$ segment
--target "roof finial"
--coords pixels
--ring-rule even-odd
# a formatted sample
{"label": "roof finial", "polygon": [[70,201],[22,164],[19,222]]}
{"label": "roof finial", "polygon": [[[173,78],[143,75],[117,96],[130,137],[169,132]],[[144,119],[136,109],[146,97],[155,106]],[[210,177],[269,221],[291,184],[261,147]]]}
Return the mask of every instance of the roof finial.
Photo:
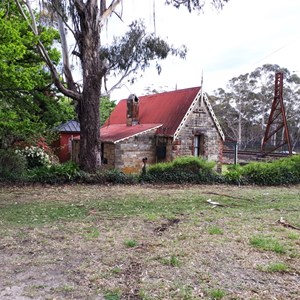
{"label": "roof finial", "polygon": [[203,70],[202,68],[201,82],[201,92],[200,103],[200,107],[204,106],[203,105]]}

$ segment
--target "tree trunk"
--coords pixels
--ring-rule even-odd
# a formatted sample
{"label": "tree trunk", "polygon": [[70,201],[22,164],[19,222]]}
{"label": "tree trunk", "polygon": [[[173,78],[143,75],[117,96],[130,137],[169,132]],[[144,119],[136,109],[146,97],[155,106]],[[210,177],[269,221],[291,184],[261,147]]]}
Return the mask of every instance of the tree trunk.
{"label": "tree trunk", "polygon": [[77,9],[80,16],[80,31],[77,36],[76,40],[79,41],[78,46],[80,51],[83,76],[83,85],[82,98],[79,105],[80,137],[80,152],[79,159],[81,168],[88,172],[93,172],[100,168],[101,162],[100,131],[100,121],[99,104],[101,93],[101,81],[103,74],[102,66],[99,54],[100,46],[100,33],[101,29],[99,21],[100,20],[99,11],[96,0],[91,0],[85,5],[82,1],[78,1]]}
{"label": "tree trunk", "polygon": [[83,98],[80,104],[79,116],[80,126],[80,156],[79,154],[80,165],[82,169],[88,172],[93,172],[100,168],[101,162],[100,134],[100,123],[99,106],[100,92],[98,88],[100,85],[100,83],[95,83],[95,79],[90,76],[86,80],[83,91]]}

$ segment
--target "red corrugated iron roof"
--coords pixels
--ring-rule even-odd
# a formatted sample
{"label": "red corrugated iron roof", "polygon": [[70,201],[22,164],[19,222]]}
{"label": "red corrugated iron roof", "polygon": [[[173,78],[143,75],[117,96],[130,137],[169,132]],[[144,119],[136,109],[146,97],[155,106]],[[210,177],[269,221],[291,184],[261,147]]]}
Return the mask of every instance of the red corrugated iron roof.
{"label": "red corrugated iron roof", "polygon": [[[158,130],[158,133],[161,133],[172,136],[175,132],[200,90],[200,87],[191,88],[156,94],[139,97],[139,121],[140,125],[153,124],[163,124]],[[101,135],[103,140],[102,129],[107,126],[107,135],[111,137],[113,136],[112,132],[115,128],[109,129],[112,125],[121,124],[126,124],[127,104],[127,98],[119,102],[109,118],[101,129]],[[133,131],[136,126],[130,126]],[[116,130],[114,134],[118,134]]]}
{"label": "red corrugated iron roof", "polygon": [[100,129],[100,133],[101,141],[106,142],[111,142],[115,143],[130,137],[138,135],[146,132],[152,129],[156,129],[162,126],[162,124],[140,124],[133,126],[128,126],[125,124],[113,124],[108,126],[104,126]]}

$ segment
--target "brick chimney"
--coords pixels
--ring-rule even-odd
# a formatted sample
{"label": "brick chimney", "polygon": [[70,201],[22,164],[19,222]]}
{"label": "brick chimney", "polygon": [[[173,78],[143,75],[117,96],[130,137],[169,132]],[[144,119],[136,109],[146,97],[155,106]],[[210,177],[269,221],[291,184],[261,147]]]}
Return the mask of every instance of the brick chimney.
{"label": "brick chimney", "polygon": [[133,126],[139,124],[139,99],[136,95],[132,94],[128,97],[127,102],[127,118],[126,125],[129,126]]}

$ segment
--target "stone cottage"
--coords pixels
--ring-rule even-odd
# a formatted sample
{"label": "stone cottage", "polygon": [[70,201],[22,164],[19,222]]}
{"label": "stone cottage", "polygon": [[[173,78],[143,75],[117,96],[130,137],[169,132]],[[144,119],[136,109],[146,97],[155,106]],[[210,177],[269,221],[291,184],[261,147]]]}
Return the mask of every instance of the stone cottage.
{"label": "stone cottage", "polygon": [[102,153],[103,163],[110,168],[116,168],[126,173],[133,173],[140,172],[144,163],[153,164],[159,162],[170,161],[179,156],[193,155],[218,162],[222,162],[222,157],[223,143],[225,138],[222,130],[209,102],[207,97],[201,93],[201,87],[198,87],[185,89],[138,97],[135,95],[131,95],[126,99],[120,101],[117,105],[107,121],[101,128]]}

